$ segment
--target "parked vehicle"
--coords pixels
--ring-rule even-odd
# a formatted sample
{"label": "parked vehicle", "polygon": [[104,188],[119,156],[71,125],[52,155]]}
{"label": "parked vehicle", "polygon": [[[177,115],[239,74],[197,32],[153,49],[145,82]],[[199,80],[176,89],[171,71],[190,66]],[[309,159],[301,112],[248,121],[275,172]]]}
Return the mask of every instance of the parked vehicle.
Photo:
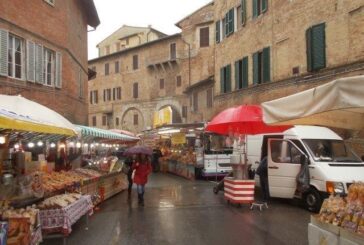
{"label": "parked vehicle", "polygon": [[[299,198],[303,200],[307,209],[314,212],[318,212],[321,206],[323,199],[332,193],[342,195],[347,194],[349,185],[356,181],[364,181],[364,164],[360,158],[355,154],[351,148],[346,145],[341,137],[328,128],[313,126],[295,126],[282,134],[266,135],[248,136],[248,161],[253,164],[252,168],[256,170],[261,159],[266,156],[268,161],[268,176],[270,196],[281,198]],[[297,185],[296,178],[301,168],[301,161],[303,154],[309,159],[310,183],[310,187],[308,191],[301,193],[297,190]],[[259,177],[257,174],[255,178],[257,186],[259,184]]]}

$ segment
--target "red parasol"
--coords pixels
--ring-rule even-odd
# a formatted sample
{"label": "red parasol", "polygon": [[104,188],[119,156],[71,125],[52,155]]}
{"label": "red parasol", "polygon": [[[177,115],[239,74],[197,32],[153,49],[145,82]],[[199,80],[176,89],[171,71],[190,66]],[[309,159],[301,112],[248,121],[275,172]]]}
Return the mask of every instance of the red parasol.
{"label": "red parasol", "polygon": [[292,127],[293,126],[268,126],[263,122],[262,111],[261,107],[257,105],[243,105],[241,106],[229,108],[223,111],[213,118],[211,122],[207,126],[205,130],[210,132],[214,132],[220,134],[226,135],[230,133],[237,133],[239,134],[250,135],[268,133],[273,133],[282,132]]}

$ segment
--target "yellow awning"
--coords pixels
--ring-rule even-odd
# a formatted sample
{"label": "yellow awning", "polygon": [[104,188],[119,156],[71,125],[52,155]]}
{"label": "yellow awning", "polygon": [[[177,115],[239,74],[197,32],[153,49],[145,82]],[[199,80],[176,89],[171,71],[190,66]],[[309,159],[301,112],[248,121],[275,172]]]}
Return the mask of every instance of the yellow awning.
{"label": "yellow awning", "polygon": [[57,134],[71,136],[75,136],[76,134],[73,130],[49,125],[34,123],[35,122],[26,121],[10,118],[0,116],[0,128],[7,129],[17,130],[21,131],[25,131],[41,133],[52,134]]}

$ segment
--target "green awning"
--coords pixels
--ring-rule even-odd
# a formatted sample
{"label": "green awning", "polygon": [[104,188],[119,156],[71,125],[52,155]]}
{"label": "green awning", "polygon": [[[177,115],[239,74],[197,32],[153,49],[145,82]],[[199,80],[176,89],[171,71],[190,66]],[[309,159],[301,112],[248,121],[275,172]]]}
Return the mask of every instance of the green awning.
{"label": "green awning", "polygon": [[75,125],[77,129],[79,136],[86,138],[94,138],[109,139],[127,141],[134,141],[139,140],[139,138],[131,136],[124,134],[118,133],[103,129],[92,127],[85,126],[81,125]]}

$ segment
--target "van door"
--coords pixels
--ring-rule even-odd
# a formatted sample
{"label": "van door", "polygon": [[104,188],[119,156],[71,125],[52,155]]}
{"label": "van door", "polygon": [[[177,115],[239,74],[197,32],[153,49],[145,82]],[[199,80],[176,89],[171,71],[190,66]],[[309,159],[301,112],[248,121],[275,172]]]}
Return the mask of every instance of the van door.
{"label": "van door", "polygon": [[281,139],[269,139],[268,144],[268,177],[270,196],[274,197],[287,198],[293,198],[297,187],[296,178],[301,168],[300,160],[303,153],[294,143],[289,140]]}

